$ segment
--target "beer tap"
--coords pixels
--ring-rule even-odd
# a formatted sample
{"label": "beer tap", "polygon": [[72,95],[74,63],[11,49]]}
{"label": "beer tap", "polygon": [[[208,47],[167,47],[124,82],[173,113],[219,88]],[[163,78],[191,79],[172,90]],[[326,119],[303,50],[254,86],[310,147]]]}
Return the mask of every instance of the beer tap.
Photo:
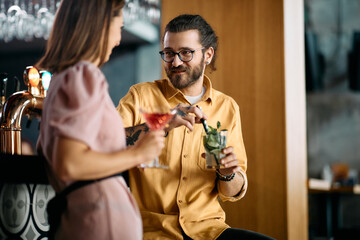
{"label": "beer tap", "polygon": [[[21,155],[21,123],[23,115],[27,115],[29,119],[41,117],[42,107],[44,98],[51,79],[51,74],[45,71],[39,72],[34,66],[28,66],[25,70],[23,76],[25,84],[28,88],[28,90],[15,92],[5,102],[3,109],[3,115],[0,122],[0,134],[1,152],[5,153]],[[44,77],[44,82],[40,79]],[[43,85],[45,81],[47,84]]]}

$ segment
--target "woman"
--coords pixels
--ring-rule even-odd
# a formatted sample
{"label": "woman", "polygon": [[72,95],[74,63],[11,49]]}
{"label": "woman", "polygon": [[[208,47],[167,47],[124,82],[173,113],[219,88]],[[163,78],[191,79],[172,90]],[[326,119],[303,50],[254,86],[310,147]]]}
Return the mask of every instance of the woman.
{"label": "woman", "polygon": [[142,227],[141,218],[136,204],[128,190],[126,183],[122,177],[113,175],[153,159],[159,155],[164,145],[164,131],[150,131],[133,146],[126,148],[125,134],[121,118],[117,112],[108,93],[108,84],[99,67],[109,59],[112,49],[120,43],[123,23],[122,9],[124,5],[124,0],[63,0],[58,10],[47,46],[46,53],[36,66],[41,69],[46,69],[54,74],[47,96],[44,102],[38,147],[46,159],[48,170],[49,179],[58,195],[72,183],[87,180],[102,179],[83,186],[66,195],[67,205],[61,216],[60,224],[55,235],[55,239],[142,239]]}

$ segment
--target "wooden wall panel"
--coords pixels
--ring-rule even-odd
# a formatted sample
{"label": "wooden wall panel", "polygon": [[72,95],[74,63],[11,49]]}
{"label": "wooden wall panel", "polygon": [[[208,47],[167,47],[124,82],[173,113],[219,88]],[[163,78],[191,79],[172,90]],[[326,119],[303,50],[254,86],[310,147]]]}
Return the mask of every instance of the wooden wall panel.
{"label": "wooden wall panel", "polygon": [[275,226],[286,226],[286,187],[285,156],[286,146],[285,146],[284,83],[283,34],[282,1],[256,1],[255,14],[255,75],[254,84],[256,101],[254,106],[255,110],[255,122],[251,127],[255,128],[255,158],[249,160],[254,161],[253,167],[255,172],[252,187],[256,193],[256,198],[262,199],[257,203],[257,210],[258,228],[265,233],[269,233],[277,239],[286,239],[287,232],[287,228],[278,228],[278,230],[274,230]]}
{"label": "wooden wall panel", "polygon": [[[227,221],[231,226],[248,229],[267,234],[277,239],[302,240],[307,238],[307,218],[293,220],[295,215],[302,216],[307,215],[306,194],[306,173],[306,155],[306,148],[303,138],[305,134],[304,126],[305,112],[288,112],[286,91],[294,89],[286,85],[292,83],[286,80],[292,77],[290,72],[285,73],[284,14],[284,2],[290,2],[298,7],[302,0],[228,0],[224,1],[214,0],[184,0],[180,1],[162,0],[162,30],[166,23],[176,16],[183,13],[200,14],[211,24],[218,35],[220,40],[216,71],[212,73],[207,72],[211,79],[215,88],[233,97],[240,106],[244,139],[248,157],[248,166],[249,188],[245,198],[235,203],[223,203],[227,216]],[[290,127],[295,127],[298,118],[300,122],[300,130],[296,133],[299,138],[293,140],[287,129],[288,113],[293,115]],[[305,88],[297,92],[291,91],[298,100],[293,104],[289,104],[295,109],[298,105],[303,111],[304,105]],[[294,144],[302,146],[299,151],[295,150],[288,154],[287,149],[289,144]],[[305,84],[303,74],[298,74],[297,80]],[[299,49],[299,42],[294,42],[290,47]],[[297,56],[300,63],[303,58],[303,51]],[[293,32],[299,36],[298,28],[294,27]],[[293,22],[291,15],[287,15],[288,21]],[[303,18],[297,14],[297,18],[300,22]],[[289,187],[296,187],[297,191],[289,189]],[[290,61],[286,64],[299,64]],[[291,164],[295,157],[297,163]],[[289,9],[295,12],[295,7]],[[305,69],[298,68],[300,72]],[[301,83],[295,86],[301,87]]]}

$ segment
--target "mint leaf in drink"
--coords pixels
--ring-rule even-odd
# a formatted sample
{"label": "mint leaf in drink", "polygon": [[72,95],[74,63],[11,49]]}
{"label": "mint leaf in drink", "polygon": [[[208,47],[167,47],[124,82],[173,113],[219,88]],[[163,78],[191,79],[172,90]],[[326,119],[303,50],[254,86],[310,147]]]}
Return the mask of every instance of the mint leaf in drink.
{"label": "mint leaf in drink", "polygon": [[210,134],[207,140],[207,145],[211,147],[212,148],[218,148],[220,144],[219,144],[217,136],[213,134]]}
{"label": "mint leaf in drink", "polygon": [[[217,166],[220,166],[219,160],[224,157],[226,155],[221,153],[226,146],[227,129],[220,130],[221,125],[219,121],[217,121],[217,123],[216,128],[212,127],[213,126],[208,125],[208,131],[206,131],[206,135],[203,135],[203,144],[206,150],[207,161],[214,161],[210,159],[215,159]],[[213,164],[207,163],[211,166]]]}
{"label": "mint leaf in drink", "polygon": [[[204,136],[204,146],[207,150],[211,152],[214,150],[219,150],[222,148],[221,144],[222,142],[220,136],[220,132],[218,132],[218,128],[215,128],[211,126],[209,126],[209,130],[206,136]],[[217,126],[220,126],[220,124],[218,121]]]}
{"label": "mint leaf in drink", "polygon": [[216,134],[217,133],[217,129],[210,126],[209,127],[210,130],[208,134]]}

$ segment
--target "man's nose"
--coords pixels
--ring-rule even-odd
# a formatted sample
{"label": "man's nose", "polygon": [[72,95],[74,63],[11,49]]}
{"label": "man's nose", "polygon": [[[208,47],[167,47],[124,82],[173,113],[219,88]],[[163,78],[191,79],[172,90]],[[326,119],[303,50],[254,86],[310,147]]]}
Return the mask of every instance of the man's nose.
{"label": "man's nose", "polygon": [[176,67],[180,66],[183,62],[180,58],[178,54],[175,54],[175,56],[172,62],[172,64],[175,68]]}

